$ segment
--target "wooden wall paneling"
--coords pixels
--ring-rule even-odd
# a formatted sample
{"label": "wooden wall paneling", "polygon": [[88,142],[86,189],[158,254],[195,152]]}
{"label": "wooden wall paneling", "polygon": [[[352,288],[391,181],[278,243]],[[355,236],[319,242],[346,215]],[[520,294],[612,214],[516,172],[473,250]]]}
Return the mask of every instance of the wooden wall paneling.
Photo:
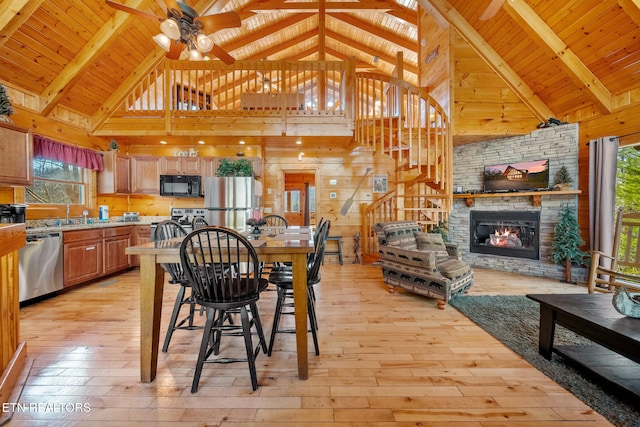
{"label": "wooden wall paneling", "polygon": [[453,55],[454,68],[453,97],[456,101],[451,120],[455,135],[510,135],[525,134],[534,129],[540,121],[520,99],[507,85],[465,41],[456,33],[453,41],[454,51]]}
{"label": "wooden wall paneling", "polygon": [[427,13],[422,7],[419,7],[419,19],[418,32],[419,56],[418,60],[419,74],[419,86],[427,88],[431,96],[448,112],[450,108],[450,73],[449,69],[450,49],[450,27],[444,20],[438,20],[434,14]]}

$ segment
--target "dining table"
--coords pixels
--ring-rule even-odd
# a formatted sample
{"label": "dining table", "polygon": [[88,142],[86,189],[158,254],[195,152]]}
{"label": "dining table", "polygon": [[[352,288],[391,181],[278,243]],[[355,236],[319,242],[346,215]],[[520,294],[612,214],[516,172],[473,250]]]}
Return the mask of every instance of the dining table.
{"label": "dining table", "polygon": [[[295,320],[297,362],[299,379],[304,380],[308,379],[307,320],[307,256],[314,251],[313,235],[311,227],[262,227],[257,234],[255,229],[248,229],[240,232],[252,243],[261,262],[288,262],[292,265]],[[165,277],[164,263],[180,263],[180,246],[183,238],[150,242],[126,248],[125,254],[140,256],[140,370],[141,382],[146,383],[152,382],[156,378],[161,324],[162,305]]]}

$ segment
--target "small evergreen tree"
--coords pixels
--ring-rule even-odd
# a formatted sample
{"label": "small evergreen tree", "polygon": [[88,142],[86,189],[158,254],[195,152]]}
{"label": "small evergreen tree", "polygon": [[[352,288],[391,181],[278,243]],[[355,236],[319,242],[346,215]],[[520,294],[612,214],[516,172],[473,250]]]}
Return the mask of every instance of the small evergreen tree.
{"label": "small evergreen tree", "polygon": [[551,250],[551,257],[552,262],[558,265],[564,264],[566,268],[566,281],[571,283],[571,269],[572,265],[584,265],[589,255],[579,248],[585,243],[581,236],[576,215],[573,208],[566,206],[561,213],[559,221],[554,228]]}
{"label": "small evergreen tree", "polygon": [[8,96],[7,91],[5,86],[0,84],[0,116],[2,115],[9,116],[13,114],[13,110],[11,106],[11,103]]}

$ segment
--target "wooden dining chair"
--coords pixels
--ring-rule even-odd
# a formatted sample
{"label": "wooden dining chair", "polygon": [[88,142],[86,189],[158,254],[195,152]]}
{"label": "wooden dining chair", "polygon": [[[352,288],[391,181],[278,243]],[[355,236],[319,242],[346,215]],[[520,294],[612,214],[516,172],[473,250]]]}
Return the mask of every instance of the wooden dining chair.
{"label": "wooden dining chair", "polygon": [[594,250],[590,251],[591,257],[591,263],[588,281],[588,292],[614,292],[623,285],[634,292],[640,292],[640,212],[625,212],[623,208],[619,208],[616,215],[613,239],[613,250],[610,255],[603,252]]}
{"label": "wooden dining chair", "polygon": [[[246,361],[249,367],[253,391],[258,385],[255,361],[261,349],[266,354],[267,349],[257,305],[260,294],[267,287],[268,281],[260,276],[260,264],[257,253],[249,241],[240,233],[224,227],[207,227],[193,231],[185,237],[180,248],[180,257],[187,279],[192,287],[195,301],[206,309],[206,320],[192,384],[191,393],[197,392],[204,363],[228,363]],[[220,356],[220,344],[222,336],[239,336],[243,336],[246,350],[246,358]],[[241,319],[240,323],[226,321],[230,312],[238,312]],[[252,328],[258,336],[258,344],[254,347],[252,340]]]}

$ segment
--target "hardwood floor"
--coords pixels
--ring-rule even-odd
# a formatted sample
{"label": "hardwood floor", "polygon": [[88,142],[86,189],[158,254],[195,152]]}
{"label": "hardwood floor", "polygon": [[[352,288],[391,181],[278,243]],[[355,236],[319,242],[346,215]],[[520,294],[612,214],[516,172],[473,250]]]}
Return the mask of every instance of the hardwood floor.
{"label": "hardwood floor", "polygon": [[[332,260],[325,263],[322,282],[316,287],[321,356],[315,356],[309,339],[309,380],[297,380],[294,335],[279,333],[272,358],[262,354],[257,358],[259,389],[252,393],[247,364],[205,365],[197,394],[189,393],[201,331],[177,331],[167,353],[161,353],[157,379],[151,384],[139,383],[138,270],[134,270],[21,309],[21,336],[28,344],[30,371],[25,379],[22,394],[16,401],[30,406],[28,411],[14,411],[9,426],[274,426],[444,426],[471,427],[610,426],[607,421],[516,355],[451,307],[437,311],[435,301],[405,292],[388,293],[378,266],[340,265]],[[529,292],[586,293],[585,288],[544,279],[476,269],[476,281],[470,294],[523,294]],[[270,332],[276,292],[265,292],[259,303],[266,334]],[[166,285],[163,309],[163,328],[167,324],[177,287]],[[243,351],[243,346],[232,338],[224,338],[222,352]]]}

